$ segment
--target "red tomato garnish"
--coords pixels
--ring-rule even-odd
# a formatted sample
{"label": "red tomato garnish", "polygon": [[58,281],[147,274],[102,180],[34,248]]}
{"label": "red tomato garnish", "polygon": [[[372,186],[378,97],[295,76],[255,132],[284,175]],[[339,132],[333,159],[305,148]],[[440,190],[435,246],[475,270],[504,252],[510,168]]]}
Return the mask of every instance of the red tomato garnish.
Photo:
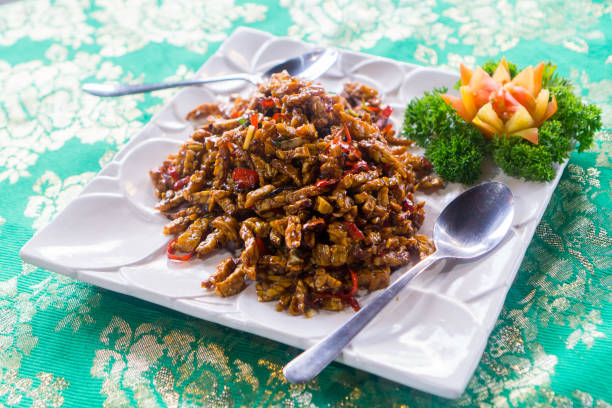
{"label": "red tomato garnish", "polygon": [[365,236],[355,223],[347,221],[345,221],[344,224],[345,226],[352,238],[358,240],[365,239]]}
{"label": "red tomato garnish", "polygon": [[483,70],[478,66],[473,73],[470,82],[471,93],[473,97],[473,102],[477,110],[489,101],[490,94],[498,90],[502,85],[494,80]]}
{"label": "red tomato garnish", "polygon": [[235,182],[240,189],[251,189],[255,187],[259,181],[257,172],[254,170],[246,168],[239,167],[234,169],[232,176],[233,181]]}
{"label": "red tomato garnish", "polygon": [[182,179],[178,180],[174,183],[173,187],[174,191],[179,190],[184,187],[189,183],[190,177],[191,176],[187,176]]}
{"label": "red tomato garnish", "polygon": [[512,84],[508,84],[505,88],[512,96],[517,101],[522,105],[526,107],[526,108],[530,114],[533,114],[536,106],[536,102],[534,98],[530,92],[526,89],[524,87]]}
{"label": "red tomato garnish", "polygon": [[502,120],[506,120],[514,114],[518,110],[521,105],[507,90],[501,87],[499,89],[490,95],[490,99],[493,109]]}
{"label": "red tomato garnish", "polygon": [[336,179],[324,179],[317,181],[315,184],[316,187],[322,188],[330,186],[332,186],[338,183],[338,180]]}
{"label": "red tomato garnish", "polygon": [[287,115],[282,113],[275,113],[272,118],[274,119],[272,120],[278,121],[279,118],[287,119]]}
{"label": "red tomato garnish", "polygon": [[255,127],[256,129],[258,126],[258,115],[256,114],[252,114],[250,118],[251,122],[251,125]]}
{"label": "red tomato garnish", "polygon": [[177,241],[177,237],[171,241],[170,242],[167,247],[167,256],[169,259],[181,261],[186,261],[190,259],[196,253],[194,252],[188,253],[184,255],[180,256],[174,254],[174,245]]}

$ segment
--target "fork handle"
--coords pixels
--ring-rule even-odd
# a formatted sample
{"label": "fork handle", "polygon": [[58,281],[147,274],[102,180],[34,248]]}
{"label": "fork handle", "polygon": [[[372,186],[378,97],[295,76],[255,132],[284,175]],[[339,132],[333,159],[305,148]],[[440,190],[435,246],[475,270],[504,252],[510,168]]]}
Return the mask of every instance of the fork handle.
{"label": "fork handle", "polygon": [[115,84],[93,83],[87,83],[82,86],[82,90],[91,94],[98,96],[119,96],[131,94],[148,92],[158,90],[176,87],[198,85],[209,83],[225,81],[233,81],[240,80],[247,81],[253,84],[257,84],[258,80],[257,76],[246,74],[236,74],[223,76],[199,79],[150,84]]}
{"label": "fork handle", "polygon": [[283,374],[290,383],[296,384],[309,381],[317,375],[329,364],[333,361],[336,357],[365,326],[406,286],[409,281],[433,264],[444,257],[434,253],[415,265],[381,293],[371,302],[356,313],[338,329],[315,345],[305,351],[286,365],[283,370]]}

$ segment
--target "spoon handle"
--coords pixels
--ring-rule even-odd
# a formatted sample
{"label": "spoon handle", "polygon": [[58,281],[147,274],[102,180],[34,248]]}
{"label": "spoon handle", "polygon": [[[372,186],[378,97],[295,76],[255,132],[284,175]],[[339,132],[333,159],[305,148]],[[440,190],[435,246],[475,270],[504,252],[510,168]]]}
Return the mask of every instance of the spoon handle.
{"label": "spoon handle", "polygon": [[286,365],[283,370],[283,374],[289,382],[295,384],[309,381],[321,372],[327,365],[331,363],[342,350],[394,297],[405,287],[407,283],[435,262],[443,258],[436,253],[434,253],[414,266],[387,288],[371,302],[356,313],[338,329],[316,344],[302,353]]}
{"label": "spoon handle", "polygon": [[253,84],[257,84],[257,79],[254,75],[244,74],[230,75],[200,79],[177,81],[163,83],[149,84],[136,84],[132,85],[128,84],[87,83],[82,86],[82,90],[91,94],[98,96],[119,96],[131,94],[148,92],[175,87],[197,85],[216,82],[241,80],[249,82]]}

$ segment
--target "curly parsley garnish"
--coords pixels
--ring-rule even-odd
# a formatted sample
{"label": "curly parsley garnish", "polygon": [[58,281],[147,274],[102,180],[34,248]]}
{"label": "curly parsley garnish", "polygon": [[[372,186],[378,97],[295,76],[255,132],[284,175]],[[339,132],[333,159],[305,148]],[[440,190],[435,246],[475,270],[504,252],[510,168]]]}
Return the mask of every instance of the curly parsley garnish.
{"label": "curly parsley garnish", "polygon": [[[447,89],[437,89],[421,98],[412,100],[406,108],[403,130],[404,136],[415,141],[420,146],[425,148],[425,156],[433,163],[435,171],[446,180],[468,184],[474,183],[481,176],[483,159],[488,156],[507,174],[529,180],[542,181],[549,181],[555,178],[555,163],[560,163],[570,156],[573,146],[577,141],[579,153],[591,147],[595,132],[601,128],[601,112],[598,107],[584,102],[574,94],[571,82],[554,74],[555,67],[549,63],[545,68],[541,86],[547,88],[556,99],[557,111],[538,128],[538,145],[518,136],[496,135],[488,139],[473,125],[457,114],[456,110],[444,101],[441,96]],[[491,61],[483,64],[482,69],[490,75],[494,73],[500,62]],[[517,75],[518,70],[514,64],[508,62],[508,69],[512,79]]]}

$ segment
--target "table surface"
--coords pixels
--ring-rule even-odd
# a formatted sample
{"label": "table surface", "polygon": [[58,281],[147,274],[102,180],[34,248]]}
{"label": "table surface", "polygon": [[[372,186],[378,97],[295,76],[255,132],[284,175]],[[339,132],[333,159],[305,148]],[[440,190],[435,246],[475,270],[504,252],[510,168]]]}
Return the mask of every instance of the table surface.
{"label": "table surface", "polygon": [[[554,406],[611,407],[612,312],[611,302],[612,271],[612,3],[595,1],[403,0],[281,0],[251,1],[126,0],[27,0],[0,4],[0,267],[0,407],[119,406],[296,406]],[[604,127],[589,152],[574,153],[534,237],[480,363],[463,396],[451,402],[336,363],[309,384],[294,387],[285,381],[280,370],[299,350],[211,323],[200,321],[139,300],[109,292],[23,263],[17,253],[32,234],[52,219],[177,90],[112,99],[97,99],[78,90],[83,81],[157,81],[189,77],[236,27],[244,25],[273,33],[365,52],[429,66],[458,67],[459,61],[471,66],[502,55],[522,66],[552,59],[560,73],[573,79],[578,93],[602,108]]]}

